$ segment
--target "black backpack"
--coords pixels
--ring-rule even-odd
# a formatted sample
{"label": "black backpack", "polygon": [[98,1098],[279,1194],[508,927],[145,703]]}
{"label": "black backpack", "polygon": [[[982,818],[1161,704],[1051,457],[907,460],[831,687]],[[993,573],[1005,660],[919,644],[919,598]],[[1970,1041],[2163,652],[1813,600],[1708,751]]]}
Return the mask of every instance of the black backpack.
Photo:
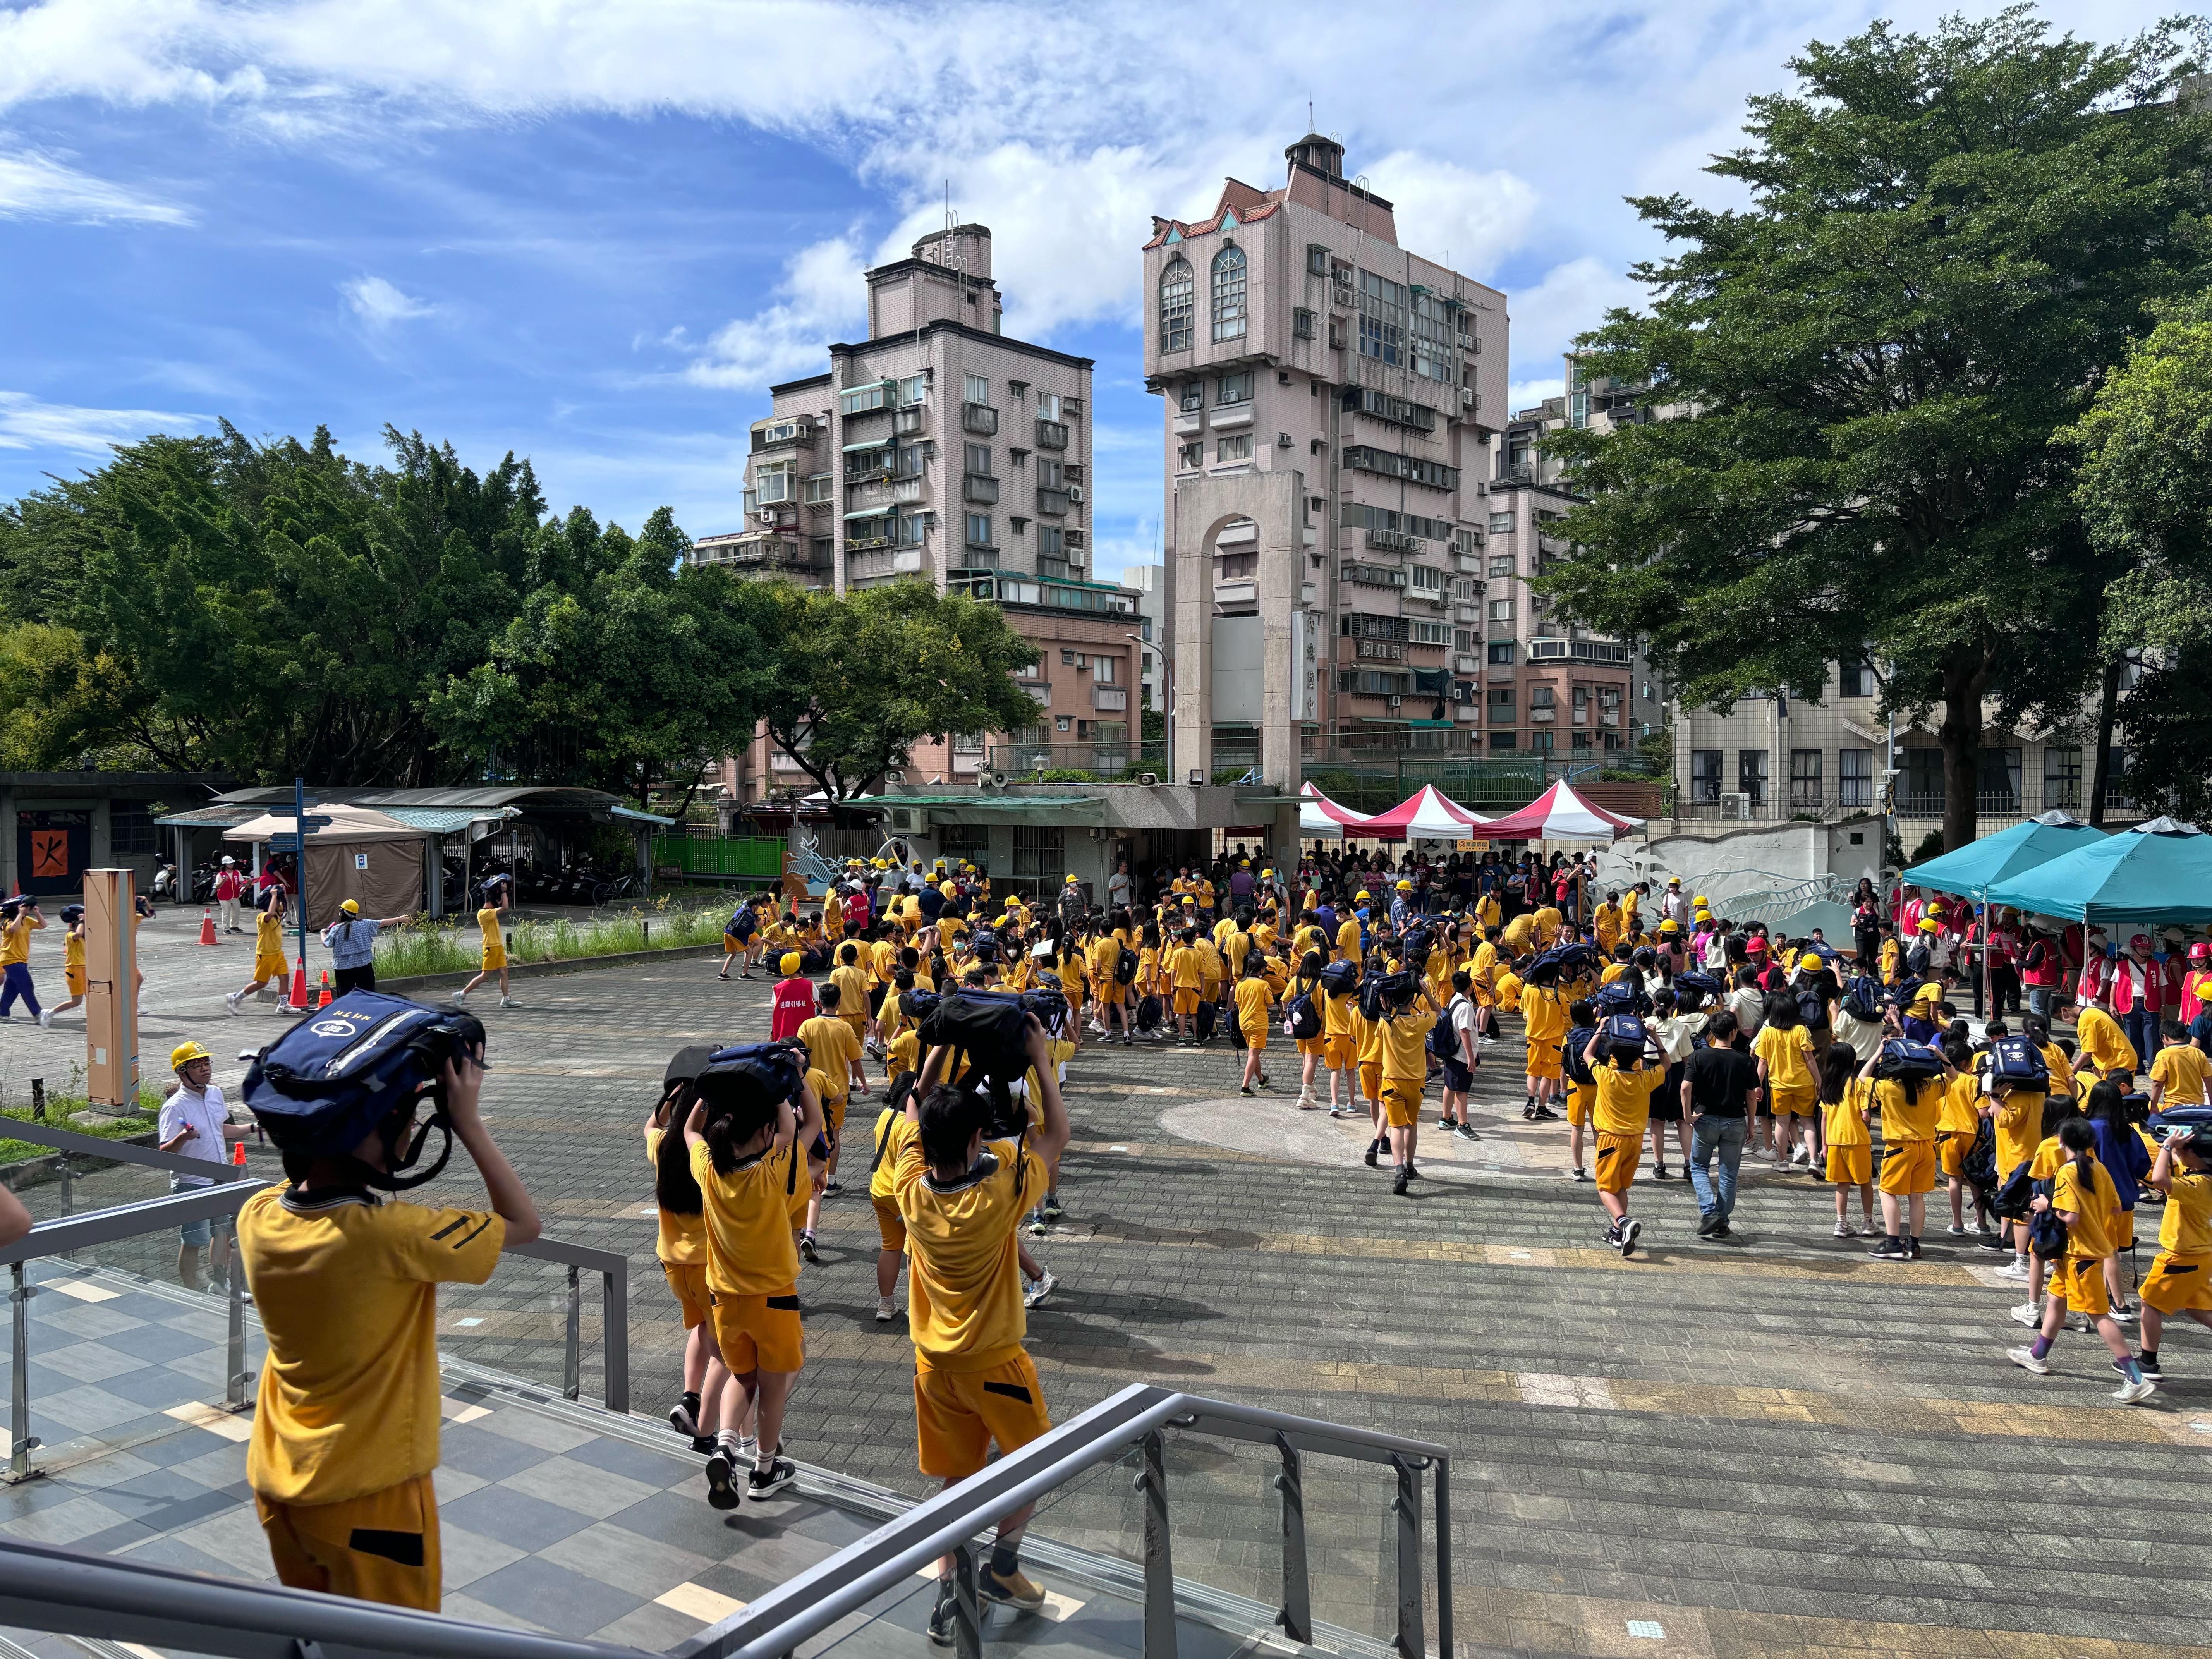
{"label": "black backpack", "polygon": [[1647,1043],[1646,1030],[1640,1017],[1632,1014],[1620,1014],[1607,1018],[1600,1028],[1604,1035],[1604,1052],[1609,1059],[1624,1062],[1638,1062],[1644,1057]]}
{"label": "black backpack", "polygon": [[[1453,1023],[1449,1004],[1447,1009],[1435,1019],[1427,1036],[1426,1044],[1429,1053],[1440,1061],[1463,1062],[1457,1028]],[[1454,997],[1454,1005],[1461,999]]]}
{"label": "black backpack", "polygon": [[1830,1023],[1826,1003],[1822,988],[1816,981],[1798,987],[1795,994],[1801,1020],[1809,1031],[1827,1030]]}
{"label": "black backpack", "polygon": [[1126,987],[1133,983],[1136,975],[1139,961],[1138,953],[1127,945],[1117,941],[1118,953],[1115,965],[1114,976],[1116,984]]}
{"label": "black backpack", "polygon": [[2039,1048],[2027,1037],[2008,1036],[1996,1040],[1990,1046],[1984,1075],[1991,1093],[1998,1092],[1999,1086],[2021,1089],[2031,1092],[2048,1092],[2050,1076],[2047,1062]]}
{"label": "black backpack", "polygon": [[1283,1026],[1285,1033],[1295,1040],[1306,1041],[1321,1036],[1324,1027],[1324,1019],[1310,991],[1300,991],[1290,1002],[1285,1011]]}
{"label": "black backpack", "polygon": [[1842,1006],[1854,1019],[1871,1024],[1879,1020],[1881,988],[1872,976],[1863,974],[1853,978],[1842,1000]]}
{"label": "black backpack", "polygon": [[1941,1052],[1934,1048],[1904,1038],[1893,1038],[1884,1041],[1873,1074],[1878,1079],[1917,1083],[1942,1078],[1948,1064]]}
{"label": "black backpack", "polygon": [[714,1051],[701,1075],[726,1076],[740,1079],[762,1104],[776,1105],[793,1097],[802,1086],[811,1060],[806,1045],[794,1038],[763,1043],[734,1045]]}
{"label": "black backpack", "polygon": [[1562,1057],[1564,1069],[1571,1081],[1585,1088],[1594,1086],[1595,1079],[1584,1056],[1590,1041],[1597,1035],[1597,1027],[1577,1027],[1570,1031]]}
{"label": "black backpack", "polygon": [[1978,1120],[1973,1140],[1962,1161],[1961,1172],[1964,1178],[1986,1204],[1996,1183],[1994,1126],[1990,1119],[1983,1117]]}
{"label": "black backpack", "polygon": [[1352,990],[1360,981],[1360,968],[1358,963],[1346,959],[1340,959],[1325,965],[1321,973],[1321,985],[1330,995],[1340,997]]}
{"label": "black backpack", "polygon": [[1592,1001],[1601,1016],[1628,1015],[1641,1017],[1651,1012],[1652,1006],[1643,988],[1640,975],[1631,974],[1608,982],[1599,988]]}
{"label": "black backpack", "polygon": [[1990,1208],[2002,1218],[2017,1220],[2026,1218],[2029,1212],[2029,1205],[2039,1184],[2032,1177],[2033,1158],[2021,1160],[1990,1199]]}

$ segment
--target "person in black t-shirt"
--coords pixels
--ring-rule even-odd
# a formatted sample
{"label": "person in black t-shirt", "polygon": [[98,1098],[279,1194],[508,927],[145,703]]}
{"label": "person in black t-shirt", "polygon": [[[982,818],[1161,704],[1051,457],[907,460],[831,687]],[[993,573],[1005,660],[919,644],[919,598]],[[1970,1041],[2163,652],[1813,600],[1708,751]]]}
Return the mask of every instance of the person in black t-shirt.
{"label": "person in black t-shirt", "polygon": [[1705,1027],[1705,1044],[1685,1060],[1680,1097],[1692,1122],[1691,1176],[1701,1213],[1698,1231],[1701,1237],[1728,1238],[1750,1110],[1760,1090],[1756,1063],[1733,1047],[1737,1022],[1733,1012],[1724,1007],[1715,1011]]}

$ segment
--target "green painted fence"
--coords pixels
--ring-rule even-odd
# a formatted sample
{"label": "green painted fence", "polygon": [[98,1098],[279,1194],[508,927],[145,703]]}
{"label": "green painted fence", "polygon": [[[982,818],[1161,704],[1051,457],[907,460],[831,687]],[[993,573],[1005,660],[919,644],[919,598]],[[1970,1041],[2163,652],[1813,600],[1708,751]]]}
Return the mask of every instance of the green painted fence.
{"label": "green painted fence", "polygon": [[652,859],[657,872],[674,872],[684,878],[775,880],[781,875],[785,843],[781,838],[738,838],[688,836],[664,836],[654,837]]}

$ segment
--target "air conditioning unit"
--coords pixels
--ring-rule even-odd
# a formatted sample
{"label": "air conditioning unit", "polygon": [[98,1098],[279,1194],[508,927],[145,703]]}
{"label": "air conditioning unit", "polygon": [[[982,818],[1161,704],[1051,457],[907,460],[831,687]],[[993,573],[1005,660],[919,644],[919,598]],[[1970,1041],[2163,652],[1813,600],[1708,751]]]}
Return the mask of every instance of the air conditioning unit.
{"label": "air conditioning unit", "polygon": [[1753,798],[1748,793],[1725,793],[1720,796],[1721,816],[1722,821],[1749,821],[1753,816]]}
{"label": "air conditioning unit", "polygon": [[891,808],[887,814],[887,828],[893,835],[920,835],[927,833],[930,824],[929,814],[926,811],[914,808]]}
{"label": "air conditioning unit", "polygon": [[1079,485],[1069,484],[1066,492],[1071,503],[1080,504],[1085,499],[1083,488]]}
{"label": "air conditioning unit", "polygon": [[1403,699],[1401,696],[1396,695],[1390,695],[1387,700],[1387,706],[1391,709],[1395,710],[1399,708],[1402,706]]}
{"label": "air conditioning unit", "polygon": [[1463,408],[1472,408],[1475,406],[1476,392],[1471,388],[1462,388],[1461,392],[1461,401]]}

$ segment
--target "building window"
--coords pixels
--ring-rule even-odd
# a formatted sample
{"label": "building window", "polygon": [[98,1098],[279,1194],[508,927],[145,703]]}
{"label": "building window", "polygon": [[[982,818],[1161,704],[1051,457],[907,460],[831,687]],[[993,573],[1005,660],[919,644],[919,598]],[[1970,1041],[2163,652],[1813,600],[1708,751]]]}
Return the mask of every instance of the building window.
{"label": "building window", "polygon": [[1252,434],[1246,433],[1221,436],[1217,441],[1217,461],[1226,463],[1249,459],[1253,453]]}
{"label": "building window", "polygon": [[1254,396],[1254,375],[1249,370],[1241,373],[1220,376],[1218,380],[1217,402],[1224,406],[1249,403]]}
{"label": "building window", "polygon": [[1875,804],[1873,751],[1866,748],[1845,748],[1838,750],[1838,805],[1845,807],[1871,808]]}
{"label": "building window", "polygon": [[1308,249],[1307,269],[1310,275],[1326,276],[1329,269],[1329,250],[1325,245],[1310,244]]}
{"label": "building window", "polygon": [[1933,748],[1914,748],[1903,750],[1904,769],[1899,809],[1912,813],[1940,814],[1944,809],[1946,787],[1942,750]]}
{"label": "building window", "polygon": [[1790,755],[1790,804],[1794,806],[1818,807],[1823,804],[1822,774],[1822,750],[1792,749]]}
{"label": "building window", "polygon": [[1488,574],[1492,577],[1510,577],[1515,573],[1515,561],[1512,555],[1492,556],[1489,560]]}
{"label": "building window", "polygon": [[1040,489],[1060,489],[1065,487],[1066,478],[1065,463],[1056,459],[1040,456],[1037,460],[1036,482]]}
{"label": "building window", "polygon": [[1364,270],[1359,271],[1359,353],[1392,367],[1403,366],[1407,291],[1404,286]]}
{"label": "building window", "polygon": [[1489,620],[1494,623],[1511,623],[1515,619],[1515,600],[1509,599],[1490,600],[1488,608]]}
{"label": "building window", "polygon": [[1196,471],[1202,465],[1203,441],[1185,442],[1179,445],[1177,452],[1177,465],[1179,471]]}
{"label": "building window", "polygon": [[969,514],[966,516],[966,541],[971,546],[987,548],[994,546],[992,515],[986,514]]}
{"label": "building window", "polygon": [[1516,723],[1516,696],[1514,688],[1510,685],[1487,688],[1488,722],[1492,725],[1512,725]]}
{"label": "building window", "polygon": [[1432,597],[1441,597],[1444,580],[1444,573],[1434,568],[1415,565],[1410,568],[1411,588],[1416,594],[1425,593]]}
{"label": "building window", "polygon": [[1984,748],[1978,756],[1978,789],[1980,811],[2008,815],[2019,811],[2023,754],[2020,747]]}
{"label": "building window", "polygon": [[990,383],[988,377],[969,374],[965,376],[965,401],[975,404],[988,404],[990,401]]}
{"label": "building window", "polygon": [[1185,412],[1196,412],[1204,408],[1204,380],[1192,380],[1183,383],[1180,389],[1180,409]]}
{"label": "building window", "polygon": [[2082,804],[2082,763],[2081,748],[2051,746],[2044,750],[2043,809],[2046,811],[2061,808],[2079,808]]}
{"label": "building window", "polygon": [[159,849],[159,841],[150,806],[143,803],[115,802],[111,807],[111,854],[117,857],[155,854]]}
{"label": "building window", "polygon": [[1515,750],[1517,747],[1517,733],[1511,731],[1496,731],[1488,733],[1488,745],[1493,750]]}
{"label": "building window", "polygon": [[1110,684],[1115,682],[1116,657],[1101,654],[1095,658],[1095,684]]}
{"label": "building window", "polygon": [[1316,338],[1316,313],[1306,308],[1294,308],[1292,313],[1294,337],[1310,340]]}
{"label": "building window", "polygon": [[1509,640],[1489,642],[1487,646],[1487,663],[1493,666],[1512,666],[1516,659],[1517,642]]}
{"label": "building window", "polygon": [[1407,638],[1412,643],[1437,646],[1445,646],[1450,644],[1453,631],[1448,623],[1413,619],[1407,622]]}
{"label": "building window", "polygon": [[1187,260],[1178,255],[1166,265],[1160,281],[1160,349],[1164,354],[1188,350],[1193,345],[1194,305],[1194,280],[1192,268]]}
{"label": "building window", "polygon": [[1539,684],[1532,687],[1530,702],[1532,708],[1540,709],[1553,709],[1556,706],[1555,688],[1547,684]]}
{"label": "building window", "polygon": [[1039,525],[1038,529],[1039,537],[1037,549],[1039,557],[1060,557],[1064,556],[1065,546],[1063,528],[1056,526]]}
{"label": "building window", "polygon": [[1722,791],[1723,751],[1717,750],[1692,750],[1691,758],[1690,797],[1695,804],[1717,805]]}
{"label": "building window", "polygon": [[990,445],[970,444],[964,445],[966,471],[978,477],[992,477],[993,463],[993,451]]}
{"label": "building window", "polygon": [[1862,698],[1877,696],[1877,687],[1871,666],[1863,660],[1858,662],[1840,664],[1838,676],[1838,696],[1846,698]]}
{"label": "building window", "polygon": [[1555,733],[1549,729],[1532,732],[1529,746],[1531,752],[1550,753],[1555,747]]}
{"label": "building window", "polygon": [[1738,792],[1748,797],[1753,805],[1762,805],[1765,799],[1769,756],[1767,750],[1746,749],[1738,750]]}
{"label": "building window", "polygon": [[1066,869],[1064,830],[1057,827],[1016,825],[1013,830],[1013,878],[1059,881]]}
{"label": "building window", "polygon": [[1212,266],[1212,338],[1217,342],[1243,338],[1247,326],[1246,258],[1240,248],[1230,244],[1216,255]]}
{"label": "building window", "polygon": [[1514,516],[1510,511],[1503,513],[1492,513],[1489,517],[1487,528],[1490,534],[1500,534],[1510,533],[1515,529]]}

